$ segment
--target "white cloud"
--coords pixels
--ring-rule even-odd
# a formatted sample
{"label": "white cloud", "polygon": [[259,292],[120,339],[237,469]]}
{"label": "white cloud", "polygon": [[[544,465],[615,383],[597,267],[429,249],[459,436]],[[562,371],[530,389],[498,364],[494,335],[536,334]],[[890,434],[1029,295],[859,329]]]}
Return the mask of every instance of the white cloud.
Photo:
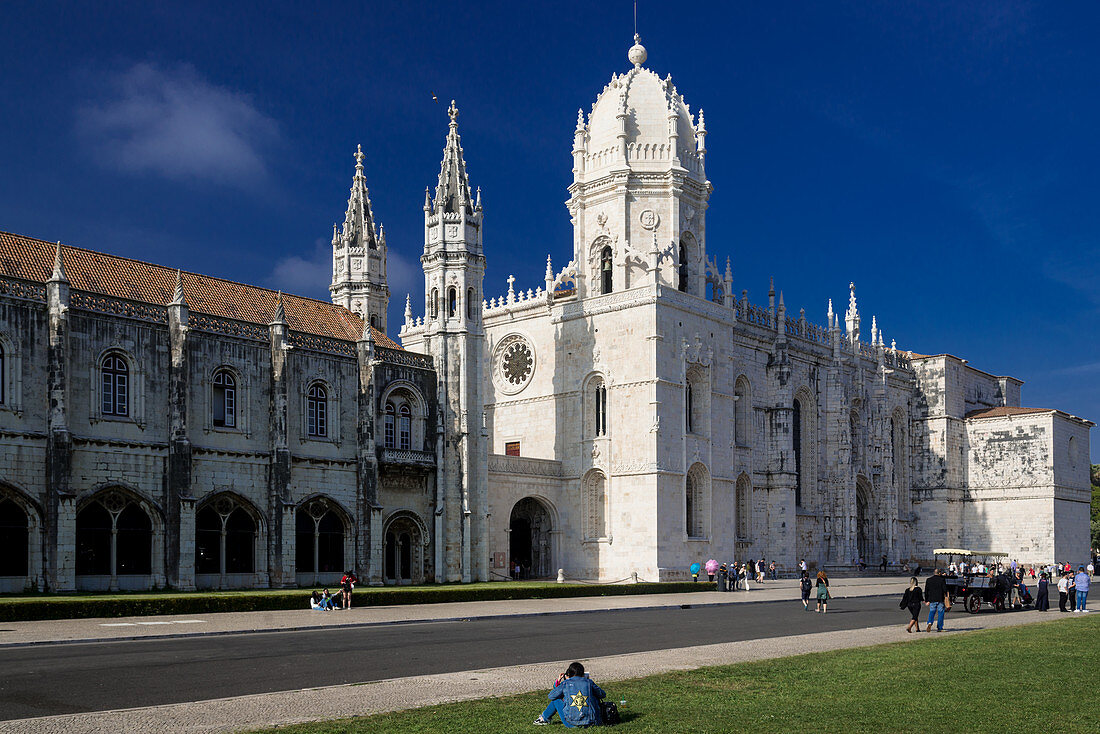
{"label": "white cloud", "polygon": [[190,65],[164,69],[148,63],[139,63],[109,78],[98,98],[78,111],[78,129],[93,147],[93,155],[104,165],[131,173],[152,173],[176,180],[206,180],[241,185],[265,179],[268,172],[261,153],[280,137],[276,122],[258,110],[247,96],[203,80]]}

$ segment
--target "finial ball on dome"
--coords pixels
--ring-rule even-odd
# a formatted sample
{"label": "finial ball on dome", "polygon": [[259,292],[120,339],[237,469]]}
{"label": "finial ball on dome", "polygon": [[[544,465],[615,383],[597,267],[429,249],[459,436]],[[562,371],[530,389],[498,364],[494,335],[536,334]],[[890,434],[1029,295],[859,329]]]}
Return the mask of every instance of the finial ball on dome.
{"label": "finial ball on dome", "polygon": [[646,49],[640,42],[640,38],[639,34],[635,33],[634,38],[635,43],[628,51],[628,60],[638,68],[647,61],[647,53]]}

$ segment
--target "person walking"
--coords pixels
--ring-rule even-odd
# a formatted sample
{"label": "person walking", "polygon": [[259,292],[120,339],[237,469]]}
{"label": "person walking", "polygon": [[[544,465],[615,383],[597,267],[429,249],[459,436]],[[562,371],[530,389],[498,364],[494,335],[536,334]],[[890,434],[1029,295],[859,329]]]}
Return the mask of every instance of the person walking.
{"label": "person walking", "polygon": [[1049,610],[1049,583],[1046,572],[1040,574],[1040,577],[1037,586],[1037,591],[1035,603],[1035,610],[1044,612]]}
{"label": "person walking", "polygon": [[886,554],[882,554],[881,559],[880,568],[883,573],[887,572],[888,562],[888,558]]}
{"label": "person walking", "polygon": [[924,593],[924,602],[929,608],[926,632],[931,632],[933,622],[936,621],[937,631],[943,631],[944,614],[950,607],[950,603],[945,580],[941,569],[937,567],[931,576],[926,581]]}
{"label": "person walking", "polygon": [[801,571],[800,583],[801,599],[804,606],[804,611],[808,611],[808,605],[811,591],[813,587],[808,571]]}
{"label": "person walking", "polygon": [[770,576],[772,580],[778,580],[777,567],[775,561],[772,561],[769,566],[769,570]]}
{"label": "person walking", "polygon": [[916,577],[911,577],[909,586],[904,593],[898,608],[907,609],[910,613],[912,618],[906,629],[907,634],[915,631],[919,632],[919,617],[923,600],[923,592]]}
{"label": "person walking", "polygon": [[817,603],[816,612],[827,613],[827,602],[830,597],[829,588],[829,582],[826,574],[823,570],[818,572],[816,580],[816,593]]}
{"label": "person walking", "polygon": [[1090,585],[1090,577],[1085,571],[1085,566],[1080,566],[1077,574],[1074,580],[1074,584],[1076,593],[1076,604],[1077,612],[1084,613],[1088,613],[1086,605],[1087,601],[1087,597]]}

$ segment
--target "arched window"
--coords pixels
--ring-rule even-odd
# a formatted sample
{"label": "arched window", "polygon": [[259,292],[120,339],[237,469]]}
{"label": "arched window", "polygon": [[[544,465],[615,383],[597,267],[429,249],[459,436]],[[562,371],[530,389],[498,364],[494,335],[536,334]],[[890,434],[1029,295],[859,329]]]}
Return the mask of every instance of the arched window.
{"label": "arched window", "polygon": [[734,425],[736,446],[751,446],[751,423],[750,419],[751,413],[751,394],[749,382],[744,376],[740,376],[735,383],[735,418]]}
{"label": "arched window", "polygon": [[376,314],[371,314],[369,320],[370,326],[374,328],[378,328],[378,319]]}
{"label": "arched window", "polygon": [[705,470],[697,463],[688,472],[685,483],[685,505],[686,535],[691,538],[706,538],[707,490],[707,476]]}
{"label": "arched window", "polygon": [[21,506],[9,498],[0,497],[0,576],[24,576],[28,575],[29,527],[28,515]]}
{"label": "arched window", "polygon": [[119,353],[111,352],[105,356],[101,365],[102,405],[102,411],[103,415],[124,416],[129,415],[129,372],[126,360]]}
{"label": "arched window", "polygon": [[854,409],[850,414],[851,461],[851,465],[856,467],[861,466],[863,442],[859,415]]}
{"label": "arched window", "polygon": [[456,288],[452,287],[448,289],[448,317],[451,318],[455,317],[457,313],[457,292]]}
{"label": "arched window", "polygon": [[396,408],[392,402],[387,402],[385,407],[384,424],[384,448],[395,448],[396,426]]}
{"label": "arched window", "polygon": [[2,343],[0,343],[0,404],[5,404],[5,389],[6,385],[5,376],[5,351]]}
{"label": "arched window", "polygon": [[411,411],[408,404],[402,404],[398,412],[398,434],[399,448],[406,450],[411,449]]}
{"label": "arched window", "polygon": [[910,514],[908,469],[909,455],[906,436],[904,415],[899,411],[890,420],[891,439],[893,450],[893,478],[897,493],[899,517],[905,518]]}
{"label": "arched window", "polygon": [[254,572],[257,523],[251,514],[239,503],[227,496],[222,496],[202,508],[196,515],[196,574],[246,574]]}
{"label": "arched window", "polygon": [[437,288],[433,288],[431,292],[430,312],[432,319],[437,319],[439,315],[439,294]]}
{"label": "arched window", "polygon": [[796,477],[795,494],[796,507],[802,507],[802,493],[803,489],[802,474],[802,409],[801,402],[796,398],[793,403],[792,418],[792,439]]}
{"label": "arched window", "polygon": [[737,480],[736,491],[736,533],[738,541],[747,542],[751,540],[752,517],[752,488],[751,481],[746,474],[742,474]]}
{"label": "arched window", "polygon": [[689,272],[687,258],[687,249],[685,244],[682,240],[679,247],[678,289],[685,293],[689,292]]}
{"label": "arched window", "polygon": [[603,381],[600,380],[595,383],[593,390],[594,424],[594,436],[606,436],[608,427],[608,417],[607,394],[606,387]]}
{"label": "arched window", "polygon": [[315,437],[327,437],[327,393],[324,387],[318,384],[314,384],[309,387],[307,395],[307,434]]}
{"label": "arched window", "polygon": [[87,504],[76,515],[76,574],[81,575],[145,575],[151,573],[152,559],[152,523],[150,517],[137,503],[119,492],[106,492]]}
{"label": "arched window", "polygon": [[221,369],[215,373],[212,386],[211,408],[213,425],[217,427],[233,427],[237,426],[236,415],[236,380],[228,370]]}
{"label": "arched window", "polygon": [[344,524],[339,514],[324,501],[318,500],[299,508],[296,513],[296,569],[298,573],[338,573],[344,570]]}
{"label": "arched window", "polygon": [[601,250],[600,263],[600,268],[602,291],[603,294],[608,294],[613,292],[613,271],[612,250],[610,246],[606,246]]}
{"label": "arched window", "polygon": [[607,502],[606,479],[603,473],[598,471],[594,471],[587,477],[583,487],[584,495],[583,502],[585,523],[584,527],[586,539],[592,540],[606,537],[608,535],[606,526],[607,516]]}
{"label": "arched window", "polygon": [[685,419],[686,431],[689,433],[695,433],[694,408],[695,400],[694,387],[689,379],[686,386],[685,405]]}
{"label": "arched window", "polygon": [[472,322],[476,322],[477,313],[476,294],[474,288],[468,288],[467,293],[467,319]]}

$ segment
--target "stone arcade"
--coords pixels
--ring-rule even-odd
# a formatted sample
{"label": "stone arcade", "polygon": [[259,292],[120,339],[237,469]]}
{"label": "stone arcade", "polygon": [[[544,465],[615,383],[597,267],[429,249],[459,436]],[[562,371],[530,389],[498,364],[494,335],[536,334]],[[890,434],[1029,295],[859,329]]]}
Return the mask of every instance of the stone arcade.
{"label": "stone arcade", "polygon": [[1089,422],[1060,411],[1020,407],[1021,381],[979,371],[953,355],[916,355],[888,344],[874,317],[866,330],[852,284],[844,315],[827,308],[824,328],[790,313],[772,286],[766,308],[737,292],[730,263],[708,255],[705,222],[710,193],[703,112],[694,115],[672,82],[645,67],[646,51],[635,39],[627,72],[615,75],[575,128],[569,210],[574,226],[572,254],[560,271],[547,259],[544,283],[487,297],[481,195],[470,191],[453,102],[440,175],[424,202],[424,313],[416,317],[407,298],[400,347],[384,334],[389,297],[385,235],[374,219],[359,150],[344,225],[333,230],[332,304],[0,232],[0,590],[266,587],[333,582],[349,567],[368,583],[461,582],[499,578],[517,561],[532,575],[615,580],[684,578],[691,561],[767,556],[789,569],[802,557],[828,566],[848,566],[857,558],[926,559],[939,544],[1006,550],[1023,562],[1081,558],[1089,546]]}

